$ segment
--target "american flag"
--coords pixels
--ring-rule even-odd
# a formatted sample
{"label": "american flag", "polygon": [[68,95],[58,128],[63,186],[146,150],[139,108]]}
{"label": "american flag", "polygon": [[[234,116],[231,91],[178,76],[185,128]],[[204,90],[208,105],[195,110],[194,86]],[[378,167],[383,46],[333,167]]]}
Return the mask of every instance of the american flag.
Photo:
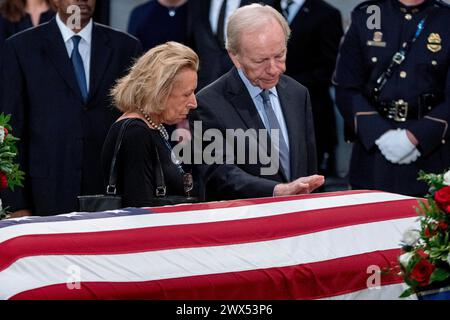
{"label": "american flag", "polygon": [[179,205],[155,208],[135,208],[95,213],[73,213],[48,217],[31,217],[0,221],[0,299],[216,299],[221,300],[234,299],[397,299],[405,287],[400,278],[391,273],[385,274],[378,271],[395,264],[400,251],[400,241],[405,230],[418,224],[415,210],[417,199],[396,194],[376,191],[346,191],[340,192],[273,198],[266,198]]}

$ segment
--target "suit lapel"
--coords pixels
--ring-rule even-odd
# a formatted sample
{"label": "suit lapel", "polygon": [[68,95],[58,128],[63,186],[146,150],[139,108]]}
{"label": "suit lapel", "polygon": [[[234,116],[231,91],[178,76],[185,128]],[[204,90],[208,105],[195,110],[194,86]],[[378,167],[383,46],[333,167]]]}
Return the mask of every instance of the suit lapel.
{"label": "suit lapel", "polygon": [[228,73],[229,80],[228,83],[229,84],[227,92],[229,96],[230,101],[237,112],[247,127],[246,129],[250,128],[261,129],[265,129],[265,127],[261,120],[255,105],[249,93],[241,79],[236,68],[234,67]]}
{"label": "suit lapel", "polygon": [[300,136],[300,132],[305,132],[301,122],[298,121],[299,117],[298,116],[297,105],[302,102],[293,100],[287,87],[286,79],[282,76],[277,86],[277,90],[281,106],[286,124],[288,133],[290,156],[291,177],[294,179],[299,176],[299,172],[306,172],[306,163],[302,163],[300,156],[300,151],[303,146],[299,145],[302,140]]}
{"label": "suit lapel", "polygon": [[215,38],[214,34],[213,33],[211,24],[210,19],[210,13],[211,1],[209,0],[204,0],[203,3],[201,11],[202,12],[201,19],[205,25],[208,32],[209,36]]}
{"label": "suit lapel", "polygon": [[296,28],[301,29],[301,25],[305,24],[304,23],[306,18],[308,17],[311,10],[311,5],[310,0],[306,0],[299,10],[296,15],[292,20],[289,26],[296,25]]}
{"label": "suit lapel", "polygon": [[101,80],[109,64],[113,49],[109,45],[109,39],[105,33],[94,23],[92,34],[91,52],[90,69],[90,81],[89,96],[88,100],[93,98],[101,83]]}
{"label": "suit lapel", "polygon": [[49,57],[55,67],[63,80],[73,91],[79,98],[81,102],[83,100],[81,94],[72,66],[71,62],[69,57],[60,31],[54,18],[48,24],[49,29],[45,41],[44,50]]}

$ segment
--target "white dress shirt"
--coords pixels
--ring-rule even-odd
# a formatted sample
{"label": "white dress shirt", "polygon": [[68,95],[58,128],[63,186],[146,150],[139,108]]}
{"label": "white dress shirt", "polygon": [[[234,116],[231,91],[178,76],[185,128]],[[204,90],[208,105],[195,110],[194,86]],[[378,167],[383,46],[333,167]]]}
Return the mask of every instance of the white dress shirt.
{"label": "white dress shirt", "polygon": [[[293,0],[293,3],[290,5],[289,10],[288,23],[290,24],[297,14],[303,5],[305,1],[306,0]],[[280,4],[282,9],[285,9],[287,6],[287,0],[281,0],[281,2]]]}
{"label": "white dress shirt", "polygon": [[[214,34],[217,34],[218,27],[218,23],[219,15],[222,4],[224,0],[211,0],[209,16],[210,20],[210,23],[212,30]],[[225,20],[224,33],[226,36],[226,32],[228,23],[228,18],[235,10],[239,8],[241,0],[228,0],[225,13]]]}
{"label": "white dress shirt", "polygon": [[56,21],[62,35],[66,48],[69,58],[71,57],[73,49],[73,45],[72,38],[75,34],[81,37],[79,44],[79,50],[83,63],[88,91],[89,93],[90,76],[90,59],[91,53],[92,35],[93,23],[92,18],[89,22],[78,34],[74,32],[63,23],[58,14],[56,16]]}

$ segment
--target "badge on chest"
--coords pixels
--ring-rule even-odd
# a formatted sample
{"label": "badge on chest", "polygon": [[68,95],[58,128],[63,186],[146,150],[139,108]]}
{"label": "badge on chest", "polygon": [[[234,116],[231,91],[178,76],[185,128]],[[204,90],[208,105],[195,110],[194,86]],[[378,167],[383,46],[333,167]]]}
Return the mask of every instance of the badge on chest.
{"label": "badge on chest", "polygon": [[434,53],[439,52],[442,48],[442,40],[439,34],[437,33],[431,33],[428,38],[427,41],[427,49]]}
{"label": "badge on chest", "polygon": [[386,47],[386,42],[382,41],[383,35],[383,33],[379,31],[375,31],[373,35],[373,40],[368,40],[367,43],[368,46],[382,47]]}

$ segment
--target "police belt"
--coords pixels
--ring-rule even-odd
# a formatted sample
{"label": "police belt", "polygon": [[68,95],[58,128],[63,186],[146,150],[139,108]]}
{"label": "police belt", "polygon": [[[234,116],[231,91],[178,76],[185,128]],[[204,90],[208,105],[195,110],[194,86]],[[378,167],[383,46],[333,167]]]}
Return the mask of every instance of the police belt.
{"label": "police belt", "polygon": [[402,99],[395,100],[389,101],[379,101],[376,103],[376,107],[379,114],[388,119],[398,122],[404,122],[408,120],[417,120],[422,118],[434,108],[438,104],[438,100],[434,94],[424,94],[419,97],[419,102],[417,106],[412,106]]}

